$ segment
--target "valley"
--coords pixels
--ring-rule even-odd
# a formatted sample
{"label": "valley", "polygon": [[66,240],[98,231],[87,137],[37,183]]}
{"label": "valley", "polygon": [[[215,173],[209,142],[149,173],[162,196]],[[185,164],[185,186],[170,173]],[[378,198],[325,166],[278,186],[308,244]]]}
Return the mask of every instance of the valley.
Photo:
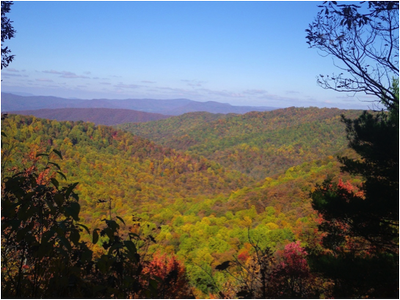
{"label": "valley", "polygon": [[[267,247],[281,252],[288,243],[300,241],[302,247],[317,247],[321,237],[317,232],[318,216],[311,206],[310,192],[328,176],[338,179],[340,165],[334,156],[341,154],[354,155],[347,147],[344,124],[340,120],[341,113],[354,119],[361,112],[333,109],[301,108],[289,108],[266,112],[252,112],[242,115],[195,112],[151,122],[121,124],[115,128],[81,121],[58,121],[20,115],[8,115],[2,122],[2,130],[8,135],[2,139],[3,176],[11,175],[13,167],[21,168],[29,162],[29,158],[56,149],[62,153],[63,159],[56,162],[69,181],[59,178],[60,183],[79,182],[76,189],[81,207],[80,222],[92,229],[102,227],[109,214],[114,218],[118,216],[124,220],[123,232],[153,237],[155,243],[150,245],[148,252],[174,255],[185,264],[189,281],[194,288],[196,297],[206,297],[232,280],[228,275],[214,271],[216,266],[237,256],[250,257],[254,241],[261,248]],[[342,173],[341,178],[357,184],[357,178]],[[112,203],[110,212],[98,199],[107,199]],[[87,234],[82,239],[91,239]],[[100,251],[95,244],[94,250]]]}

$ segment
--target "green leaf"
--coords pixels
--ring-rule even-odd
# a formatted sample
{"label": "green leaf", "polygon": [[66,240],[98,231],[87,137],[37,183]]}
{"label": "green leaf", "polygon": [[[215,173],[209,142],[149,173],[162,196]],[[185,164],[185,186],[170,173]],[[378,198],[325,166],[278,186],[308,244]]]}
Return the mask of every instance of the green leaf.
{"label": "green leaf", "polygon": [[79,203],[75,202],[71,202],[69,206],[70,207],[66,207],[65,210],[74,220],[78,221],[79,219],[80,206]]}
{"label": "green leaf", "polygon": [[123,244],[119,242],[115,243],[110,247],[110,249],[108,251],[108,255],[110,255],[114,252],[112,251],[123,248]]}
{"label": "green leaf", "polygon": [[90,231],[87,226],[84,225],[79,223],[76,223],[76,225],[81,227],[85,229],[90,236]]}
{"label": "green leaf", "polygon": [[57,238],[70,252],[72,249],[72,248],[69,242],[64,236],[60,235],[58,235]]}
{"label": "green leaf", "polygon": [[55,166],[60,170],[61,170],[60,166],[56,163],[52,162],[49,162],[47,163],[51,164]]}
{"label": "green leaf", "polygon": [[63,159],[61,152],[55,149],[53,149],[53,152],[57,154],[60,158],[61,159]]}
{"label": "green leaf", "polygon": [[58,206],[59,207],[61,207],[64,203],[65,200],[63,194],[58,193],[54,196],[54,200]]}
{"label": "green leaf", "polygon": [[67,199],[68,198],[69,198],[70,195],[73,190],[78,184],[80,182],[75,182],[77,183],[74,183],[70,185],[69,186],[65,194]]}
{"label": "green leaf", "polygon": [[41,154],[37,154],[36,157],[45,156],[47,156],[48,158],[49,155],[45,153],[39,153]]}
{"label": "green leaf", "polygon": [[76,193],[72,193],[71,196],[72,197],[77,201],[79,201],[79,197]]}
{"label": "green leaf", "polygon": [[116,221],[112,220],[105,220],[106,223],[109,229],[110,228],[113,232],[117,232],[120,227]]}
{"label": "green leaf", "polygon": [[139,240],[140,238],[141,237],[137,234],[134,233],[130,233],[128,234],[130,239],[132,239]]}
{"label": "green leaf", "polygon": [[57,213],[55,212],[54,201],[53,203],[52,199],[45,199],[45,201],[50,210],[51,215],[52,214],[53,214]]}
{"label": "green leaf", "polygon": [[129,255],[132,259],[136,260],[137,249],[135,245],[132,241],[124,241],[124,244],[127,249],[129,253]]}
{"label": "green leaf", "polygon": [[95,244],[96,244],[99,239],[99,236],[98,231],[100,231],[100,230],[99,228],[95,228],[93,231],[93,236],[92,243]]}
{"label": "green leaf", "polygon": [[93,252],[91,250],[87,249],[83,251],[81,255],[80,261],[83,262],[87,262],[89,263],[92,259]]}
{"label": "green leaf", "polygon": [[110,263],[107,255],[102,255],[98,261],[96,263],[97,268],[103,273],[108,273],[110,267]]}
{"label": "green leaf", "polygon": [[80,239],[80,235],[78,230],[74,230],[70,231],[69,239],[76,245],[78,244]]}
{"label": "green leaf", "polygon": [[7,137],[7,135],[2,131],[1,130],[1,135],[5,137]]}
{"label": "green leaf", "polygon": [[59,187],[59,183],[55,178],[51,178],[51,181],[56,188],[58,189]]}
{"label": "green leaf", "polygon": [[117,216],[115,217],[120,220],[124,225],[126,225],[124,221],[121,217]]}
{"label": "green leaf", "polygon": [[111,229],[108,227],[106,228],[104,228],[102,232],[102,236],[107,235],[107,236],[111,242],[112,241],[115,239],[115,235],[113,234],[117,231]]}
{"label": "green leaf", "polygon": [[59,171],[56,172],[61,175],[65,180],[67,180],[66,176],[61,172]]}

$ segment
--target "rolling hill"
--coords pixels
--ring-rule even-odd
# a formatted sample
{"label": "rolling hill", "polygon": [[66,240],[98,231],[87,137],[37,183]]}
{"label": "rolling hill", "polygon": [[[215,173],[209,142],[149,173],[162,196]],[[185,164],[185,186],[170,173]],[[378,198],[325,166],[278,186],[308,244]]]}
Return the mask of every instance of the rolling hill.
{"label": "rolling hill", "polygon": [[[67,121],[61,122],[20,115],[8,115],[2,123],[2,130],[8,135],[2,139],[5,144],[12,140],[17,146],[11,153],[17,163],[30,152],[39,153],[46,152],[53,148],[59,149],[63,154],[64,159],[60,162],[60,166],[68,176],[70,180],[80,180],[81,201],[85,209],[91,207],[99,197],[112,197],[120,204],[114,209],[122,216],[121,211],[124,201],[137,204],[136,212],[142,212],[151,211],[150,207],[154,204],[164,207],[179,198],[192,199],[203,199],[220,193],[225,194],[234,189],[243,187],[254,181],[237,171],[229,170],[216,163],[196,155],[191,155],[169,148],[157,145],[153,142],[127,132],[102,125],[96,126],[92,123]],[[6,174],[8,169],[1,170]],[[208,188],[203,188],[206,183]]]}
{"label": "rolling hill", "polygon": [[205,113],[190,113],[162,120],[143,123],[118,125],[117,128],[129,131],[135,134],[151,140],[158,144],[200,155],[217,162],[228,168],[237,170],[258,179],[262,179],[282,172],[288,168],[299,164],[332,155],[347,148],[347,143],[344,124],[340,121],[342,113],[349,117],[355,117],[359,115],[360,111],[332,109],[306,108],[297,108],[293,107],[266,112],[252,112],[242,115],[233,114],[223,115],[213,115]]}
{"label": "rolling hill", "polygon": [[[118,127],[136,131],[135,134],[108,126],[79,121],[59,121],[42,119],[31,116],[9,114],[2,122],[2,130],[7,135],[2,137],[2,175],[6,177],[18,168],[28,167],[32,160],[40,170],[39,155],[55,148],[62,153],[63,160],[51,158],[66,176],[69,182],[79,182],[77,189],[81,204],[80,221],[91,229],[102,226],[102,221],[108,217],[108,208],[97,199],[111,199],[111,215],[122,217],[126,224],[121,230],[142,235],[152,235],[156,243],[149,248],[149,253],[161,252],[175,255],[184,262],[190,283],[198,289],[198,298],[204,298],[211,283],[210,275],[216,266],[239,255],[249,257],[250,238],[262,247],[270,247],[275,250],[282,250],[286,244],[300,240],[304,246],[318,244],[317,215],[311,207],[310,191],[329,174],[339,174],[339,164],[333,156],[338,152],[347,151],[344,127],[340,120],[340,115],[355,116],[360,112],[310,108],[290,108],[268,112],[254,112],[243,115],[231,114],[191,113],[152,122],[120,125]],[[222,274],[217,279],[222,286],[229,278]],[[57,177],[61,185],[65,184],[64,179]],[[138,133],[159,143],[140,137]],[[355,180],[349,176],[343,180]],[[141,220],[138,228],[135,220]]]}
{"label": "rolling hill", "polygon": [[94,108],[60,108],[58,109],[45,109],[31,110],[11,111],[10,114],[31,115],[40,118],[62,121],[79,121],[92,122],[96,124],[109,125],[115,125],[130,122],[146,122],[169,118],[170,116],[127,109]]}

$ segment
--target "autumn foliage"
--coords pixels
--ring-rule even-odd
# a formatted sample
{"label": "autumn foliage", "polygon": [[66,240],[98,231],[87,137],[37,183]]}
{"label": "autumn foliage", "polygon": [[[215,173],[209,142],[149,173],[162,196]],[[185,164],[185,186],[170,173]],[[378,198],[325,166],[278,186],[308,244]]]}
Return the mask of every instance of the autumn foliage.
{"label": "autumn foliage", "polygon": [[176,298],[194,298],[191,292],[191,288],[188,281],[185,268],[182,262],[179,261],[174,255],[168,256],[165,254],[156,253],[153,256],[151,261],[147,264],[143,270],[143,274],[148,275],[153,279],[154,279],[159,283],[157,288],[159,298],[169,298],[167,299]]}
{"label": "autumn foliage", "polygon": [[[12,115],[1,122],[7,132],[2,141],[2,250],[2,293],[11,297],[57,297],[61,294],[68,297],[165,298],[238,298],[242,297],[263,298],[333,297],[339,288],[332,274],[324,274],[324,270],[337,270],[328,264],[330,257],[320,265],[315,264],[319,257],[357,251],[360,257],[367,255],[374,249],[367,239],[355,236],[353,230],[338,213],[333,219],[328,217],[336,210],[325,210],[328,197],[335,201],[334,209],[365,201],[367,192],[361,177],[341,172],[339,163],[325,146],[311,153],[306,146],[310,137],[316,144],[322,137],[317,128],[334,137],[341,132],[339,110],[292,109],[271,113],[251,113],[247,116],[210,116],[199,113],[189,129],[193,131],[193,147],[186,151],[169,148],[115,128],[80,122],[62,122]],[[260,161],[271,150],[269,176],[259,179],[248,163]],[[255,138],[269,135],[264,146],[236,143],[250,134]],[[360,158],[338,141],[336,150],[347,157]],[[203,137],[197,127],[202,119],[208,120],[213,129],[204,131]],[[301,134],[293,135],[301,127],[311,135],[300,144]],[[196,142],[204,138],[212,144],[203,148]],[[305,154],[299,164],[289,157]],[[201,153],[218,153],[221,157],[214,156],[204,157]],[[236,149],[229,156],[221,149]],[[174,130],[183,134],[184,128],[178,125]],[[333,122],[338,130],[327,130]],[[324,119],[327,125],[316,124]],[[263,126],[270,130],[262,134]],[[266,165],[258,165],[260,171]],[[214,129],[220,133],[212,135]],[[364,295],[374,295],[367,291]]]}

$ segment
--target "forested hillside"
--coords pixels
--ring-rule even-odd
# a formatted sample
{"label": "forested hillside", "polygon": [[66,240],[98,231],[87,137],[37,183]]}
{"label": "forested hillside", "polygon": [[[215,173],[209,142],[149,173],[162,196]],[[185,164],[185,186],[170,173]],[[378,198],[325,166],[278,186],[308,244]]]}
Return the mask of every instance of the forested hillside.
{"label": "forested hillside", "polygon": [[[204,113],[187,114],[172,120],[174,136],[182,136],[186,127],[188,133],[215,147],[230,147],[220,140],[229,140],[247,155],[249,147],[255,154],[257,145],[267,153],[274,153],[274,160],[270,158],[270,164],[275,163],[284,172],[270,171],[265,174],[275,174],[256,182],[249,174],[261,177],[258,173],[241,172],[199,155],[200,151],[177,150],[162,146],[138,136],[111,127],[82,122],[62,122],[10,114],[2,123],[2,128],[8,137],[3,137],[3,177],[11,173],[11,166],[21,167],[39,154],[55,149],[61,151],[63,159],[56,162],[71,182],[79,182],[76,188],[81,203],[80,220],[90,228],[102,228],[103,219],[121,217],[125,222],[124,231],[147,236],[151,235],[156,243],[150,246],[149,253],[163,253],[175,256],[184,262],[189,282],[195,289],[196,296],[205,297],[235,283],[229,275],[218,271],[214,268],[223,262],[240,256],[243,262],[250,257],[255,242],[259,247],[282,251],[285,245],[292,242],[301,241],[301,247],[317,247],[319,237],[317,230],[318,217],[311,207],[310,194],[316,183],[322,183],[328,174],[337,174],[340,166],[333,156],[326,155],[335,151],[311,151],[312,147],[306,143],[324,141],[328,135],[332,141],[326,143],[330,145],[339,144],[337,150],[347,151],[344,143],[335,133],[343,131],[338,120],[340,111],[311,109],[289,109],[285,111],[278,111],[272,116],[256,113],[245,115],[216,115]],[[277,146],[268,149],[263,143],[253,144],[258,138],[276,145],[292,151],[277,151]],[[241,162],[249,171],[255,166],[249,163],[255,159],[248,156],[246,161]],[[309,151],[302,156],[308,159],[296,165],[300,151]],[[292,144],[296,142],[305,144],[293,152]],[[169,129],[165,125],[169,120],[162,120],[159,128]],[[196,141],[192,149],[200,149],[200,142]],[[179,137],[171,146],[182,145]],[[203,150],[206,154],[211,152],[207,145]],[[344,175],[343,180],[354,180]]]}
{"label": "forested hillside", "polygon": [[[112,197],[115,202],[113,212],[121,216],[137,213],[153,211],[155,207],[165,207],[173,202],[183,198],[187,201],[201,197],[201,199],[219,194],[225,194],[249,184],[252,180],[236,171],[230,171],[214,162],[198,156],[191,156],[182,152],[156,145],[152,142],[131,134],[105,126],[96,126],[92,123],[78,122],[60,122],[17,115],[12,115],[3,122],[3,127],[17,148],[12,149],[10,158],[20,164],[24,153],[43,153],[52,148],[57,149],[63,153],[64,160],[60,162],[61,169],[66,172],[71,180],[80,181],[81,202],[83,208],[91,208],[86,211],[88,216],[94,214],[91,210],[98,199]],[[101,207],[95,216],[99,216],[102,211]],[[96,218],[90,218],[90,222],[95,222]],[[3,163],[7,166],[8,162],[6,158]],[[2,171],[7,175],[7,167]]]}
{"label": "forested hillside", "polygon": [[116,127],[126,130],[162,145],[200,155],[215,161],[228,168],[237,170],[255,178],[260,179],[283,172],[290,167],[306,162],[333,155],[347,147],[344,124],[340,121],[342,113],[351,119],[359,115],[361,111],[341,110],[337,109],[299,108],[292,107],[268,112],[252,112],[242,115],[231,114],[225,115],[213,115],[205,113],[191,113],[155,122],[123,124]]}

